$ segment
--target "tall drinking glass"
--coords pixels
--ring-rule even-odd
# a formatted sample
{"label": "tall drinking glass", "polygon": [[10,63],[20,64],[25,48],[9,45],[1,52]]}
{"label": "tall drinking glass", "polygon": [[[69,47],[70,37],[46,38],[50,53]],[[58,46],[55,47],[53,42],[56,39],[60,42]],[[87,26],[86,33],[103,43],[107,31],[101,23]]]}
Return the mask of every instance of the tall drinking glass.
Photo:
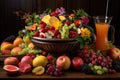
{"label": "tall drinking glass", "polygon": [[112,17],[96,16],[93,17],[95,23],[96,31],[96,44],[95,42],[96,46],[96,49],[101,50],[107,50],[109,45],[108,40],[108,32],[110,25],[110,23],[112,19]]}

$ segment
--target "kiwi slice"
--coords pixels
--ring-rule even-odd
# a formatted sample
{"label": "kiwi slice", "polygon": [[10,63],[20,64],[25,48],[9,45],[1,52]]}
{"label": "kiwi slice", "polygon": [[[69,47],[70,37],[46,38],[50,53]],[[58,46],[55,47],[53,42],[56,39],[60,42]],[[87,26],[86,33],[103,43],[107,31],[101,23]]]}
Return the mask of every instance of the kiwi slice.
{"label": "kiwi slice", "polygon": [[45,68],[42,66],[38,66],[36,67],[32,70],[32,74],[33,73],[36,75],[41,75],[45,72]]}

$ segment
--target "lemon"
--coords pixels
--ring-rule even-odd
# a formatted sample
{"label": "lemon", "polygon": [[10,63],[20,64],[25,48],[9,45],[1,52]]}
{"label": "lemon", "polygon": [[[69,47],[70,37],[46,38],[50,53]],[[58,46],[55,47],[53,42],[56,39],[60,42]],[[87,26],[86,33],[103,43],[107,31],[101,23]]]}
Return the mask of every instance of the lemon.
{"label": "lemon", "polygon": [[50,15],[47,15],[43,17],[42,20],[44,22],[48,25],[49,25],[49,19],[51,18]]}
{"label": "lemon", "polygon": [[33,59],[33,67],[41,66],[45,67],[46,66],[48,62],[47,57],[43,56],[44,55],[40,55],[36,57]]}
{"label": "lemon", "polygon": [[45,68],[42,66],[38,66],[36,67],[32,70],[32,74],[33,73],[37,75],[41,75],[45,72]]}

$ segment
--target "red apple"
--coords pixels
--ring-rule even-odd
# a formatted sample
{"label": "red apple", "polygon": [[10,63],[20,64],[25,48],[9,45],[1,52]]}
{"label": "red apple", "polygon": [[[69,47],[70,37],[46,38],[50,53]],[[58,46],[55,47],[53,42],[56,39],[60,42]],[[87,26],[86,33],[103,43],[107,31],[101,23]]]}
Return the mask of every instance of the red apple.
{"label": "red apple", "polygon": [[109,49],[109,53],[108,53],[111,58],[115,60],[115,59],[119,59],[120,55],[120,49],[116,47],[114,48]]}
{"label": "red apple", "polygon": [[56,61],[56,65],[59,66],[64,70],[68,70],[70,68],[71,62],[70,58],[67,56],[59,56]]}
{"label": "red apple", "polygon": [[6,59],[5,57],[4,64],[5,65],[13,65],[18,66],[19,61],[17,57],[7,57]]}
{"label": "red apple", "polygon": [[80,70],[84,62],[82,58],[78,57],[74,57],[72,60],[72,65],[74,69],[79,70]]}

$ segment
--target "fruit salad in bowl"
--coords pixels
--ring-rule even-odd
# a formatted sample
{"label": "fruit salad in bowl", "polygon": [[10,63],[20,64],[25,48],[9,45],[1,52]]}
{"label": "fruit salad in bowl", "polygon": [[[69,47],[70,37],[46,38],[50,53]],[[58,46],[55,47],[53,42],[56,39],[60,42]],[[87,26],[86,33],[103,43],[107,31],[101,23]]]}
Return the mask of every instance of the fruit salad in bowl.
{"label": "fruit salad in bowl", "polygon": [[[72,42],[72,45],[77,43],[75,42],[77,41],[81,43],[80,47],[82,48],[85,46],[83,45],[90,44],[92,40],[92,38],[91,37],[94,32],[92,27],[88,25],[89,21],[89,17],[90,17],[83,9],[73,10],[73,12],[69,14],[67,13],[63,7],[59,8],[58,8],[54,11],[53,11],[50,9],[45,10],[42,14],[33,13],[33,14],[26,13],[23,17],[26,23],[25,29],[19,31],[19,36],[22,37],[28,36],[31,40],[38,48],[45,50],[45,51],[49,51],[50,50],[46,50],[46,46],[44,49],[42,48],[44,46],[41,45],[44,43],[49,44],[47,43],[53,44],[57,44],[55,45],[59,46],[59,49],[55,49],[51,52],[56,52],[55,50],[60,50],[58,51],[57,52],[60,52],[61,45],[58,45],[64,43],[65,43],[64,46],[68,46],[66,44]],[[40,45],[36,45],[37,42]],[[41,47],[41,48],[39,46],[43,46]],[[63,43],[58,43],[61,42]],[[65,49],[68,50],[70,49]],[[74,44],[73,42],[74,40]]]}

